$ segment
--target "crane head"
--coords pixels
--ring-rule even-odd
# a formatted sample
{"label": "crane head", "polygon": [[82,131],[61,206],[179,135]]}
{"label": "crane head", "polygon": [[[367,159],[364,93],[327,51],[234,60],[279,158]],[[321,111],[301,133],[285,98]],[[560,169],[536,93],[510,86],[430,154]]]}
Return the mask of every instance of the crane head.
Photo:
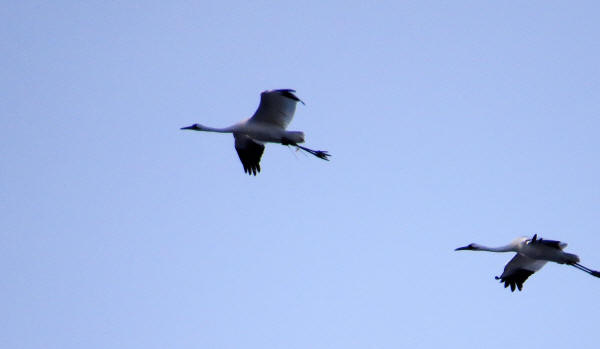
{"label": "crane head", "polygon": [[479,250],[478,245],[474,243],[472,243],[468,245],[463,247],[456,248],[455,251],[468,250]]}
{"label": "crane head", "polygon": [[181,130],[193,130],[200,131],[204,130],[204,127],[201,125],[197,123],[187,127],[182,127]]}

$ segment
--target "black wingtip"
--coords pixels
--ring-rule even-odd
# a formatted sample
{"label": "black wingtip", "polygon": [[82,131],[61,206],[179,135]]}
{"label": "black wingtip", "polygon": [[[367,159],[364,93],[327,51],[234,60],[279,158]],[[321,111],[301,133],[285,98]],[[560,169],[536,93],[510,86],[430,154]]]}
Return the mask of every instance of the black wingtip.
{"label": "black wingtip", "polygon": [[244,172],[251,176],[256,176],[260,171],[260,167],[258,166],[256,167],[244,167]]}
{"label": "black wingtip", "polygon": [[291,99],[301,103],[304,105],[306,104],[294,94],[296,91],[292,89],[280,89],[275,91],[279,92],[282,96],[283,96]]}
{"label": "black wingtip", "polygon": [[510,286],[512,293],[517,289],[522,292],[523,284],[527,278],[533,274],[534,272],[524,269],[519,269],[513,273],[509,276],[500,277],[496,276],[495,279],[501,281],[499,282],[504,283],[504,287],[506,288]]}

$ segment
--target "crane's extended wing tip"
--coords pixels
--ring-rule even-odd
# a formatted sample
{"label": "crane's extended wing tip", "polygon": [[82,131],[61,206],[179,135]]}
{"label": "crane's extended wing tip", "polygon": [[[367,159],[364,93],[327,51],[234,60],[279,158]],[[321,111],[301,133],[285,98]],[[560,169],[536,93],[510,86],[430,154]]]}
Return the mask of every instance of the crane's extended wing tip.
{"label": "crane's extended wing tip", "polygon": [[295,93],[295,90],[287,89],[283,89],[281,90],[275,90],[283,96],[291,99],[297,102],[299,102],[305,105],[305,103],[293,93]]}
{"label": "crane's extended wing tip", "polygon": [[261,93],[262,94],[276,93],[284,97],[294,100],[294,101],[302,103],[304,105],[306,105],[305,102],[295,95],[296,91],[297,90],[291,89],[275,89],[271,90],[266,90]]}

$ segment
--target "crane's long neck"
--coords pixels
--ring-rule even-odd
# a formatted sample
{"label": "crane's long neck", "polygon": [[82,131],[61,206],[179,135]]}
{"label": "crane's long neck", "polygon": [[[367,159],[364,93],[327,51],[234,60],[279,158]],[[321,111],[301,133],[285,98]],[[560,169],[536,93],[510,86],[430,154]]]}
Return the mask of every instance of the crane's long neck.
{"label": "crane's long neck", "polygon": [[211,132],[222,133],[231,133],[235,131],[235,126],[231,126],[222,128],[216,128],[204,126],[203,125],[201,131]]}
{"label": "crane's long neck", "polygon": [[477,244],[474,244],[474,250],[482,251],[497,252],[517,252],[517,251],[516,247],[512,244],[507,245],[498,247],[490,247]]}

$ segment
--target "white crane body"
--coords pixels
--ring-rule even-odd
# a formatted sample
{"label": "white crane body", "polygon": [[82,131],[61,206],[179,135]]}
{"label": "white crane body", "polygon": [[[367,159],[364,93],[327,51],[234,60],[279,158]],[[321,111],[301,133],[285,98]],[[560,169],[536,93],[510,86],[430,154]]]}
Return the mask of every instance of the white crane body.
{"label": "white crane body", "polygon": [[286,142],[289,144],[300,143],[304,143],[304,133],[299,131],[290,131],[260,122],[251,122],[250,119],[244,122],[231,126],[235,129],[231,133],[240,133],[248,136],[257,141],[268,143],[276,143],[285,144]]}
{"label": "white crane body", "polygon": [[513,292],[516,288],[521,291],[523,284],[527,278],[540,269],[549,261],[558,263],[571,265],[585,272],[600,278],[600,272],[590,269],[579,264],[580,258],[576,255],[562,251],[568,244],[559,241],[551,240],[538,239],[536,233],[531,239],[524,237],[518,238],[509,244],[501,247],[489,247],[473,243],[466,246],[455,249],[456,251],[463,250],[498,252],[516,252],[516,254],[505,267],[503,273],[495,278],[499,280],[505,284],[505,288],[509,286]]}
{"label": "white crane body", "polygon": [[258,108],[252,117],[241,121],[231,126],[223,128],[214,128],[196,124],[181,129],[186,130],[191,130],[224,133],[233,133],[235,140],[235,147],[246,173],[256,175],[260,170],[259,162],[264,150],[264,143],[276,143],[294,146],[324,160],[328,160],[330,155],[327,151],[313,150],[297,144],[305,142],[304,133],[300,131],[287,131],[286,129],[293,117],[297,102],[305,103],[293,94],[294,90],[286,89],[266,91],[261,94],[261,101]]}

